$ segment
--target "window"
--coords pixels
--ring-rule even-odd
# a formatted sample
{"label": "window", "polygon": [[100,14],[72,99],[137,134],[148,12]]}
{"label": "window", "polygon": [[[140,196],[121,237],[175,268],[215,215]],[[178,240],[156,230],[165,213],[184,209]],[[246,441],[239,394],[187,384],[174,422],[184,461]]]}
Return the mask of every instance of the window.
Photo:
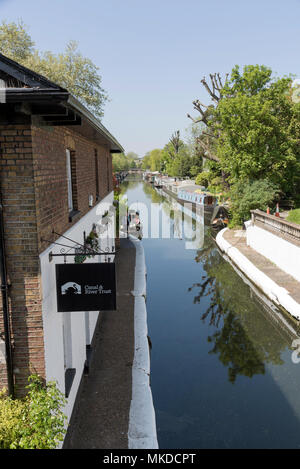
{"label": "window", "polygon": [[107,154],[107,192],[111,191],[110,190],[110,178],[109,163],[109,157]]}
{"label": "window", "polygon": [[95,176],[96,194],[96,200],[99,199],[100,194],[99,193],[99,179],[98,162],[98,153],[96,149],[95,150]]}
{"label": "window", "polygon": [[68,208],[70,214],[78,210],[77,197],[76,171],[75,151],[67,149],[66,152],[66,163],[67,179],[68,201]]}
{"label": "window", "polygon": [[71,153],[69,149],[67,149],[66,152],[67,175],[68,195],[68,204],[69,212],[73,211],[73,200],[72,181],[71,161]]}

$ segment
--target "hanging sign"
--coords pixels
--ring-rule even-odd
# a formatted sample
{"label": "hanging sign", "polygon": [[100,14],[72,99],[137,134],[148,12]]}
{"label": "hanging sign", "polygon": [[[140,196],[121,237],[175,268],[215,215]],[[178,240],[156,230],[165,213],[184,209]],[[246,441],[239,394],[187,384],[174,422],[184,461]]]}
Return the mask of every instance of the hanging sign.
{"label": "hanging sign", "polygon": [[112,310],[116,310],[116,288],[115,267],[115,263],[90,263],[86,264],[56,264],[57,312],[89,311]]}

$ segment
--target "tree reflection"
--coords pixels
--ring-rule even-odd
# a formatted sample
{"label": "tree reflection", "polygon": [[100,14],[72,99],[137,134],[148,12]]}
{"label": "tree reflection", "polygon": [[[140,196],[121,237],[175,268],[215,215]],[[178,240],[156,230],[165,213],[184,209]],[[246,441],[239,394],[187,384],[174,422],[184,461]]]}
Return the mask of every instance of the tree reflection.
{"label": "tree reflection", "polygon": [[262,308],[254,302],[249,293],[249,288],[236,273],[228,262],[223,259],[208,237],[206,235],[204,248],[198,252],[195,261],[201,263],[206,275],[203,275],[201,281],[192,285],[187,291],[191,292],[197,290],[193,300],[194,304],[207,305],[201,315],[201,321],[206,322],[216,330],[208,337],[208,341],[213,347],[209,352],[217,355],[222,364],[228,368],[228,378],[231,383],[235,383],[238,375],[250,377],[265,373],[265,363],[270,362],[278,365],[284,363],[281,358],[281,352],[289,345],[274,325],[262,313]]}
{"label": "tree reflection", "polygon": [[248,337],[238,318],[234,312],[227,311],[224,320],[223,327],[207,338],[209,342],[214,344],[212,350],[208,353],[214,353],[218,355],[220,360],[224,366],[228,367],[228,378],[231,383],[235,383],[236,379],[238,375],[243,375],[250,378],[257,374],[265,374],[265,366]]}
{"label": "tree reflection", "polygon": [[145,194],[151,198],[151,202],[154,203],[160,203],[164,202],[165,198],[160,194],[154,188],[151,184],[145,182],[143,188]]}

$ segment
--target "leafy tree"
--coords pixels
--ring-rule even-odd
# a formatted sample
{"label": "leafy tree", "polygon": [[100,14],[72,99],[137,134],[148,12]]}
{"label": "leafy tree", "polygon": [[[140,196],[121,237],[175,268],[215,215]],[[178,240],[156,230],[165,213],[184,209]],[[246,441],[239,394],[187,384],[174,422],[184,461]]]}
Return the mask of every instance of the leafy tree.
{"label": "leafy tree", "polygon": [[95,116],[101,119],[103,116],[103,108],[108,98],[106,93],[101,85],[102,79],[99,73],[99,69],[90,59],[83,56],[78,50],[78,46],[76,42],[72,41],[68,43],[63,53],[55,54],[49,51],[44,52],[40,52],[34,48],[34,43],[27,32],[23,23],[6,23],[4,21],[0,27],[0,51],[5,55],[40,74],[52,81],[65,88],[87,107]]}
{"label": "leafy tree", "polygon": [[[300,202],[300,104],[294,101],[291,86],[291,79],[286,77],[274,79],[270,68],[262,65],[248,65],[241,71],[237,65],[232,70],[231,75],[227,74],[223,82],[219,74],[210,75],[210,83],[204,78],[202,82],[210,97],[213,104],[207,106],[197,100],[192,103],[200,115],[199,119],[191,119],[202,127],[202,132],[197,141],[203,152],[203,159],[214,165],[210,168],[207,177],[209,184],[209,190],[228,190],[231,186],[233,223],[241,223],[250,216],[250,209],[263,208],[274,201],[279,192],[286,197],[292,197],[298,206]],[[200,173],[198,181],[205,177]],[[255,186],[255,181],[267,181],[259,183]],[[257,197],[256,188],[261,197]]]}
{"label": "leafy tree", "polygon": [[2,21],[0,28],[0,50],[2,54],[18,62],[23,62],[33,53],[34,49],[34,43],[31,38],[27,32],[26,27],[22,21],[20,21],[17,23],[13,22],[9,23]]}
{"label": "leafy tree", "polygon": [[195,183],[198,185],[207,187],[209,184],[209,176],[208,172],[204,171],[198,174],[195,180]]}
{"label": "leafy tree", "polygon": [[230,193],[231,197],[231,210],[233,214],[231,222],[231,226],[240,225],[251,217],[250,210],[255,209],[260,209],[266,211],[268,206],[272,206],[278,198],[280,189],[268,180],[257,180],[255,181],[246,183],[242,181],[240,181],[232,186]]}
{"label": "leafy tree", "polygon": [[127,157],[134,160],[138,160],[139,158],[138,154],[134,153],[136,152],[131,151],[127,153]]}
{"label": "leafy tree", "polygon": [[130,152],[126,154],[122,153],[118,154],[113,154],[113,157],[112,162],[114,171],[117,172],[131,169],[132,168],[136,168],[137,164],[137,159],[133,156],[137,154],[132,153],[134,152]]}
{"label": "leafy tree", "polygon": [[267,178],[278,184],[285,190],[294,186],[293,176],[297,166],[297,157],[289,128],[293,115],[293,103],[286,98],[290,85],[290,79],[284,78],[272,82],[270,77],[271,71],[265,67],[245,67],[244,75],[239,75],[236,67],[232,73],[232,79],[223,89],[224,98],[220,100],[215,112],[216,127],[221,135],[217,142],[216,153],[221,163],[222,169],[229,174],[230,183],[240,180]]}
{"label": "leafy tree", "polygon": [[163,157],[164,157],[163,153],[161,149],[153,149],[144,156],[142,164],[142,168],[145,169],[149,169],[152,171],[160,171],[164,168],[162,168],[163,164]]}

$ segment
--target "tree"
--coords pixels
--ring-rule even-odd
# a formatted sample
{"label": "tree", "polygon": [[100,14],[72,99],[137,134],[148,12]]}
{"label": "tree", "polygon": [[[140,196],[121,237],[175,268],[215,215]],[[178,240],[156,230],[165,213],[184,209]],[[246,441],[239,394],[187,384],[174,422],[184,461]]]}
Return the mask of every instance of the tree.
{"label": "tree", "polygon": [[34,51],[34,43],[29,35],[26,30],[26,27],[22,21],[9,23],[2,21],[0,28],[0,50],[2,54],[18,62],[23,63]]}
{"label": "tree", "polygon": [[180,138],[180,131],[178,130],[175,132],[174,132],[169,140],[169,145],[172,149],[172,153],[170,154],[174,154],[176,155],[178,154],[180,149],[183,145],[183,143]]}
{"label": "tree", "polygon": [[230,192],[231,200],[231,210],[233,214],[231,222],[232,226],[238,225],[242,225],[244,221],[248,220],[251,216],[250,210],[255,209],[260,209],[266,211],[268,206],[270,207],[274,206],[279,197],[279,191],[277,186],[276,186],[266,179],[259,179],[247,184],[242,180],[235,183],[232,187]]}
{"label": "tree", "polygon": [[[202,149],[204,157],[218,162],[219,160],[214,150],[215,139],[216,137],[213,127],[215,121],[214,118],[214,111],[222,96],[222,90],[224,85],[220,74],[210,74],[210,85],[207,81],[205,77],[201,80],[201,82],[208,93],[214,104],[206,105],[198,100],[194,100],[193,103],[194,109],[200,113],[200,117],[196,119],[189,114],[186,115],[196,124],[198,123],[202,124],[202,132],[197,138],[197,144]],[[228,78],[228,73],[225,79],[225,84]]]}
{"label": "tree", "polygon": [[131,168],[136,168],[137,166],[137,160],[138,156],[133,152],[129,152],[126,154],[122,153],[118,154],[113,154],[113,157],[112,162],[114,171],[117,172],[121,171],[128,170]]}
{"label": "tree", "polygon": [[99,73],[99,69],[90,59],[83,56],[78,50],[78,44],[74,41],[69,42],[66,47],[64,52],[59,54],[54,54],[50,51],[40,52],[34,48],[34,43],[29,36],[23,23],[6,23],[4,21],[0,27],[0,51],[5,55],[40,74],[52,81],[65,88],[88,108],[94,115],[100,119],[103,117],[103,108],[108,98],[106,93],[101,85],[102,79]]}
{"label": "tree", "polygon": [[138,154],[134,153],[136,152],[131,151],[127,153],[127,157],[134,160],[138,160],[139,158]]}
{"label": "tree", "polygon": [[231,183],[241,180],[250,180],[266,178],[280,185],[285,191],[294,186],[293,175],[296,171],[297,159],[292,136],[288,130],[293,116],[293,110],[294,104],[286,97],[290,87],[291,80],[283,77],[271,83],[271,73],[270,69],[248,66],[242,76],[234,68],[231,82],[224,88],[223,92],[225,97],[221,99],[215,111],[216,127],[221,135],[216,146],[216,153],[221,163],[222,168],[229,176]]}
{"label": "tree", "polygon": [[163,150],[163,159],[165,162],[165,168],[167,172],[170,176],[186,177],[190,177],[190,171],[192,164],[192,160],[190,156],[189,147],[181,140],[180,135],[180,131],[175,131],[172,135],[168,142],[165,146]]}
{"label": "tree", "polygon": [[234,67],[230,76],[227,74],[224,82],[218,74],[210,75],[210,85],[204,77],[202,83],[208,92],[213,104],[208,107],[197,100],[193,102],[195,108],[200,114],[199,119],[193,119],[195,123],[199,122],[206,126],[197,141],[204,151],[205,158],[216,162],[223,177],[223,183],[233,184],[240,180],[250,183],[254,180],[266,178],[278,186],[288,195],[295,195],[299,189],[300,152],[299,147],[300,135],[296,122],[299,117],[297,108],[298,104],[293,103],[290,98],[291,78],[272,79],[272,69],[265,66],[253,65],[244,66],[242,74],[238,66]]}
{"label": "tree", "polygon": [[162,170],[163,160],[163,153],[161,149],[154,149],[149,152],[147,152],[143,159],[142,164],[142,168],[145,169],[149,169],[152,171],[160,171]]}

